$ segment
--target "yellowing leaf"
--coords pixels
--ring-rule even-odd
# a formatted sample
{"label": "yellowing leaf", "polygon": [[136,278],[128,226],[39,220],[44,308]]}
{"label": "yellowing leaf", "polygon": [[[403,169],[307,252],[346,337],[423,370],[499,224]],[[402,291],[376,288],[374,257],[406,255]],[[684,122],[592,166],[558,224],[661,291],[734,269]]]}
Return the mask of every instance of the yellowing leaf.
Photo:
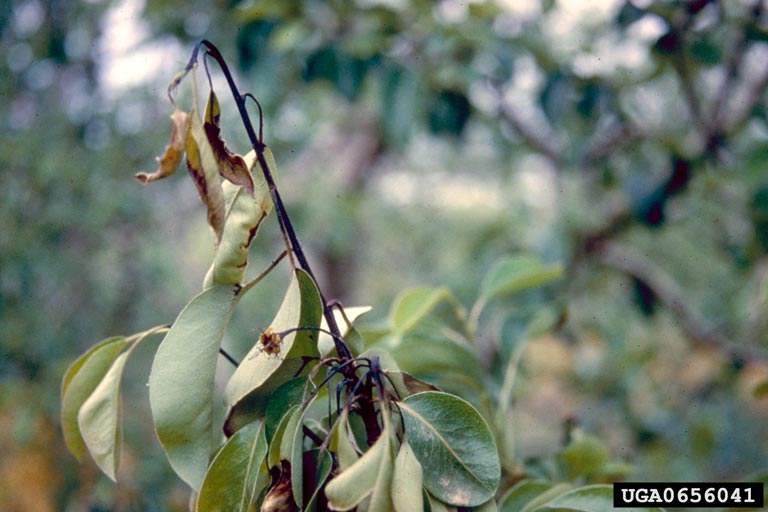
{"label": "yellowing leaf", "polygon": [[[159,326],[130,337],[126,340],[119,338],[109,345],[101,344],[102,351],[108,347],[118,347],[122,345],[121,340],[130,343],[127,349],[115,357],[109,369],[87,399],[81,406],[77,415],[77,421],[82,440],[99,468],[115,482],[122,446],[122,416],[120,390],[122,375],[127,361],[135,349],[142,341],[155,334],[166,332],[168,328],[164,326]],[[92,355],[88,362],[94,361],[96,356]],[[81,367],[81,373],[85,373]]]}
{"label": "yellowing leaf", "polygon": [[245,292],[232,285],[211,287],[192,299],[179,314],[172,327],[160,345],[155,355],[149,379],[149,399],[157,436],[166,452],[169,463],[176,473],[195,490],[200,489],[213,449],[213,432],[214,380],[219,351],[226,327],[235,306]]}
{"label": "yellowing leaf", "polygon": [[402,444],[395,460],[394,471],[391,488],[392,500],[394,508],[397,512],[414,512],[423,511],[422,487],[423,481],[423,475],[421,465],[416,458],[406,439]]}
{"label": "yellowing leaf", "polygon": [[[249,246],[256,235],[263,219],[268,215],[272,208],[272,201],[267,183],[259,171],[251,185],[251,194],[246,193],[246,189],[228,182],[223,182],[223,190],[228,198],[231,195],[221,238],[218,244],[214,260],[205,278],[204,288],[221,284],[239,284],[242,280],[247,264]],[[246,157],[249,168],[255,165],[256,159],[255,151],[251,151]]]}
{"label": "yellowing leaf", "polygon": [[122,415],[120,395],[120,382],[125,365],[130,354],[129,350],[119,355],[103,379],[83,405],[78,415],[78,424],[86,445],[98,466],[111,480],[116,481],[116,473],[120,458],[122,434]]}
{"label": "yellowing leaf", "polygon": [[61,421],[66,445],[76,458],[80,460],[86,448],[78,423],[78,414],[83,404],[88,399],[110,369],[111,365],[128,343],[124,337],[116,337],[107,339],[93,347],[70,366],[65,375],[62,386],[62,402]]}
{"label": "yellowing leaf", "polygon": [[392,452],[390,433],[385,424],[385,429],[370,449],[359,459],[327,484],[325,492],[330,509],[343,511],[352,509],[361,503],[366,497],[371,496],[368,511],[385,511],[392,510],[390,491],[394,462]]}
{"label": "yellowing leaf", "polygon": [[172,124],[172,128],[171,139],[162,156],[156,158],[159,165],[157,170],[151,174],[145,173],[139,173],[134,176],[143,183],[147,183],[164,178],[174,173],[181,161],[185,150],[187,133],[189,118],[188,114],[176,108],[171,116]]}
{"label": "yellowing leaf", "polygon": [[[238,367],[226,386],[224,394],[226,403],[230,408],[225,430],[238,422],[238,415],[247,412],[251,415],[262,416],[265,412],[269,396],[283,383],[296,377],[297,370],[306,366],[304,356],[317,357],[316,332],[310,329],[319,327],[322,311],[320,296],[313,279],[303,270],[296,270],[278,312],[270,325],[275,333],[290,331],[282,337],[276,351],[271,353],[265,351],[262,343],[257,342]],[[289,331],[301,327],[309,330]]]}
{"label": "yellowing leaf", "polygon": [[205,113],[204,130],[218,166],[218,170],[222,177],[237,185],[243,186],[250,196],[254,194],[254,183],[248,166],[242,156],[231,153],[221,137],[220,120],[220,109],[218,101],[213,91],[211,91]]}
{"label": "yellowing leaf", "polygon": [[342,411],[331,441],[331,448],[337,455],[339,468],[342,472],[354,464],[359,458],[352,431],[348,421],[349,415],[349,409],[345,407]]}

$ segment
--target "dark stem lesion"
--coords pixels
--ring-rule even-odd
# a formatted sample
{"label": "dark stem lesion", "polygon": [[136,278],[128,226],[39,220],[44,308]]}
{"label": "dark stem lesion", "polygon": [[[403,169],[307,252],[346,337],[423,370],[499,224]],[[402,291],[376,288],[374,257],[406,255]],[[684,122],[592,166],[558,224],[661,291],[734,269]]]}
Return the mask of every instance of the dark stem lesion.
{"label": "dark stem lesion", "polygon": [[[211,56],[219,66],[226,80],[252,147],[255,153],[263,175],[269,189],[288,254],[295,256],[298,266],[310,276],[317,286],[323,308],[323,314],[340,361],[353,361],[353,355],[345,343],[333,313],[334,303],[326,300],[308,261],[286,209],[265,156],[265,145],[263,141],[263,113],[260,104],[251,93],[242,94],[236,84],[232,74],[223,56],[215,45],[206,39],[197,42],[184,71],[176,75],[168,90],[169,99],[175,104],[172,93],[187,73],[193,69],[198,60],[200,48],[204,47],[204,58]],[[358,401],[358,411],[364,422],[369,444],[374,442],[381,432],[370,386],[362,386],[362,395]],[[355,388],[360,379],[357,375],[357,364],[341,365],[341,372],[348,381],[349,390]],[[259,127],[257,135],[246,105],[249,98],[256,104],[259,110]]]}

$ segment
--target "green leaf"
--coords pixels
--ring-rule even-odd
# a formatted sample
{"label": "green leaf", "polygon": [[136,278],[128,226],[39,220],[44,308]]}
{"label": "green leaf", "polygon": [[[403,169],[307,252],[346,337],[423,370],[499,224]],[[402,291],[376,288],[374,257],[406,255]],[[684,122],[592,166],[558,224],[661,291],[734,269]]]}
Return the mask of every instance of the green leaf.
{"label": "green leaf", "polygon": [[418,322],[432,311],[437,306],[441,303],[447,301],[455,301],[452,294],[448,289],[443,287],[438,288],[421,287],[408,290],[402,293],[395,299],[390,315],[390,323],[393,331],[401,335],[414,327]]}
{"label": "green leaf", "polygon": [[126,363],[135,348],[144,340],[152,335],[167,330],[166,326],[159,326],[128,338],[128,348],[117,356],[102,379],[87,399],[81,406],[77,416],[78,425],[84,442],[94,460],[102,471],[115,482],[122,446],[122,410],[120,392],[123,371]]}
{"label": "green leaf", "polygon": [[[288,456],[284,456],[283,440],[287,432],[291,431],[291,426],[295,426],[297,420],[303,413],[300,406],[296,405],[287,410],[276,427],[274,435],[270,443],[267,458],[268,467],[273,467],[280,466],[280,459],[290,460],[288,459],[291,450],[287,450],[289,454]],[[291,446],[286,440],[286,447]]]}
{"label": "green leaf", "polygon": [[[317,330],[299,330],[283,335],[277,353],[267,353],[259,342],[253,347],[232,376],[225,389],[225,400],[230,409],[226,423],[231,423],[238,414],[240,405],[252,415],[264,415],[269,396],[283,383],[295,377],[296,372],[304,365],[303,356],[315,357],[318,355],[316,342]],[[319,293],[312,278],[302,270],[296,270],[279,310],[270,326],[272,332],[281,333],[299,327],[318,328],[322,315],[322,307]]]}
{"label": "green leaf", "polygon": [[564,493],[570,491],[572,488],[571,484],[562,482],[554,485],[529,501],[519,512],[535,512],[543,505]]}
{"label": "green leaf", "polygon": [[448,504],[459,506],[477,506],[485,502],[493,496],[500,479],[500,462],[495,442],[486,422],[470,404],[455,396],[439,392],[430,391],[413,395],[398,403],[405,425],[406,434],[414,453],[424,469],[424,485],[435,497]]}
{"label": "green leaf", "polygon": [[[535,510],[542,512],[611,512],[615,510],[613,506],[613,486],[600,484],[578,488],[562,494],[550,501],[544,506]],[[662,509],[656,508],[625,508],[621,512],[662,512]]]}
{"label": "green leaf", "polygon": [[568,479],[574,479],[580,476],[585,476],[595,472],[601,468],[609,459],[610,454],[604,444],[598,439],[592,436],[582,435],[576,438],[571,442],[558,454],[558,458],[564,469]]}
{"label": "green leaf", "polygon": [[200,489],[213,449],[213,410],[215,370],[220,347],[224,332],[234,307],[242,295],[239,285],[221,285],[209,288],[192,299],[180,313],[155,355],[149,380],[149,397],[157,435],[166,452],[169,462],[176,473],[195,490]]}
{"label": "green leaf", "polygon": [[281,456],[281,460],[289,460],[291,464],[291,482],[294,499],[299,508],[302,509],[304,505],[303,500],[303,484],[304,480],[303,467],[303,429],[305,416],[311,404],[318,395],[314,395],[312,399],[301,407],[300,412],[295,413],[291,420],[287,425],[282,439],[280,452]]}
{"label": "green leaf", "polygon": [[500,512],[519,512],[531,501],[535,498],[553,487],[553,483],[541,480],[525,479],[514,485],[503,497],[500,501]]}
{"label": "green leaf", "polygon": [[365,454],[353,464],[334,478],[327,484],[325,492],[331,509],[344,511],[354,508],[366,498],[370,496],[368,512],[387,512],[393,510],[390,491],[394,466],[394,460],[391,443],[391,431],[388,423],[385,419],[385,428],[377,440]]}
{"label": "green leaf", "polygon": [[[436,377],[444,377],[455,384],[451,389],[456,392],[460,386],[466,388],[468,380],[477,389],[483,389],[482,383],[484,378],[483,367],[469,344],[460,338],[452,338],[437,330],[420,327],[404,335],[400,341],[390,348],[389,352],[403,371],[421,378],[432,380]],[[461,376],[463,380],[458,382],[456,376]]]}
{"label": "green leaf", "polygon": [[473,512],[498,512],[499,510],[495,499],[492,498],[483,504],[477,507],[474,507],[470,510]]}
{"label": "green leaf", "polygon": [[518,255],[505,258],[497,263],[485,277],[481,286],[480,299],[486,301],[499,296],[517,293],[529,289],[544,285],[561,277],[564,269],[559,265],[545,265],[536,258]]}
{"label": "green leaf", "polygon": [[342,411],[336,425],[330,444],[330,449],[336,453],[338,458],[339,469],[343,471],[353,465],[359,458],[354,436],[349,423],[349,410],[345,407]]}
{"label": "green leaf", "polygon": [[270,444],[280,422],[288,410],[295,406],[302,404],[307,377],[300,377],[286,382],[276,389],[269,399],[264,417],[264,423],[266,439]]}
{"label": "green leaf", "polygon": [[[204,281],[204,288],[220,284],[237,284],[242,282],[248,259],[248,250],[263,220],[272,209],[272,202],[268,186],[261,172],[256,172],[253,177],[253,194],[249,194],[244,187],[224,181],[222,188],[225,195],[232,197],[227,210],[220,241],[218,242],[214,259]],[[249,171],[256,163],[256,151],[251,151],[245,158]],[[273,159],[269,164],[271,171],[276,172]],[[267,148],[266,155],[271,160],[271,152]]]}
{"label": "green leaf", "polygon": [[61,392],[62,400],[61,420],[65,443],[72,454],[80,461],[86,448],[78,423],[78,414],[83,404],[93,392],[110,369],[111,365],[128,343],[124,337],[114,337],[102,341],[90,349],[73,363],[66,372],[63,379]]}
{"label": "green leaf", "polygon": [[267,483],[267,478],[259,478],[260,471],[266,476],[266,472],[261,470],[267,450],[264,428],[257,422],[244,427],[231,437],[214,458],[205,476],[197,502],[197,512],[226,512],[233,511],[246,512],[252,510],[261,490]]}
{"label": "green leaf", "polygon": [[85,443],[94,460],[102,471],[112,480],[116,482],[116,474],[119,463],[122,438],[122,415],[120,395],[120,384],[124,368],[131,350],[120,354],[114,361],[106,375],[80,409],[78,416],[78,424]]}
{"label": "green leaf", "polygon": [[426,500],[429,507],[429,512],[454,512],[457,510],[455,506],[448,505],[433,496],[425,490]]}
{"label": "green leaf", "polygon": [[422,489],[423,474],[421,465],[418,461],[406,439],[405,439],[401,445],[395,461],[391,487],[392,501],[395,511],[400,512],[415,512],[423,510]]}

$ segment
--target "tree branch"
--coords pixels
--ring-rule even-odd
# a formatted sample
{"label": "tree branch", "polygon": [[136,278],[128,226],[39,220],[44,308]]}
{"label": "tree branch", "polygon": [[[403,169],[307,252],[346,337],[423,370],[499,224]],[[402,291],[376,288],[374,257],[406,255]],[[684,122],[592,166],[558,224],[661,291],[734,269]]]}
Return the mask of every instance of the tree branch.
{"label": "tree branch", "polygon": [[592,252],[599,262],[607,267],[623,272],[642,281],[651,288],[658,299],[677,320],[684,333],[698,345],[703,346],[715,347],[735,357],[746,359],[766,358],[766,354],[753,347],[747,347],[735,345],[726,337],[705,324],[701,320],[687,305],[687,301],[680,287],[676,285],[674,279],[662,270],[651,260],[616,243],[611,242],[598,244]]}
{"label": "tree branch", "polygon": [[528,126],[519,114],[509,106],[501,106],[500,114],[530,147],[545,157],[557,168],[561,167],[562,160],[560,155],[561,151],[552,141],[551,137],[547,138],[542,134],[537,133],[534,128]]}

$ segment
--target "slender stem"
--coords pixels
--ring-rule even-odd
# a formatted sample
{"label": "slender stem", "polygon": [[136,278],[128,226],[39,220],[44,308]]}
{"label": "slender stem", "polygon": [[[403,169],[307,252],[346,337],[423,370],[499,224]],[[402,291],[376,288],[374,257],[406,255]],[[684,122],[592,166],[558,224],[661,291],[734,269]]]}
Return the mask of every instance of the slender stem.
{"label": "slender stem", "polygon": [[[286,238],[285,242],[287,253],[295,255],[301,269],[308,273],[318,287],[318,291],[323,305],[323,314],[329,329],[340,361],[353,361],[352,354],[344,342],[340,330],[333,313],[332,307],[326,300],[319,286],[291,222],[273,177],[272,172],[265,157],[262,136],[262,118],[260,114],[259,136],[255,131],[246,107],[247,98],[255,99],[251,94],[241,94],[223,57],[215,45],[204,39],[196,44],[184,71],[176,75],[168,90],[169,99],[174,102],[172,93],[187,73],[195,66],[201,45],[206,47],[206,56],[211,56],[218,64],[227,81],[245,129],[262,171],[263,176],[269,188],[282,234]],[[358,413],[365,423],[369,446],[372,445],[381,432],[373,402],[372,390],[369,382],[358,402]],[[340,369],[348,382],[348,391],[359,387],[361,382],[356,373],[357,363],[341,364]],[[248,287],[259,281],[260,277],[245,286]],[[261,115],[261,106],[256,102],[259,107]],[[351,395],[355,395],[354,390]]]}
{"label": "slender stem", "polygon": [[[197,59],[197,53],[201,44],[207,48],[206,54],[214,58],[219,65],[226,79],[236,103],[250,142],[255,152],[274,204],[281,230],[287,237],[290,243],[288,250],[295,254],[301,268],[308,273],[317,285],[317,280],[314,275],[288,215],[283,202],[264,154],[264,144],[257,136],[246,107],[246,102],[249,96],[241,94],[223,57],[215,45],[203,38],[195,47],[193,54],[193,59]],[[352,354],[343,342],[339,340],[341,336],[340,331],[332,311],[328,305],[318,284],[318,289],[323,306],[323,312],[330,331],[334,334],[333,340],[338,354],[341,359],[352,359]]]}
{"label": "slender stem", "polygon": [[219,348],[219,353],[229,362],[236,368],[240,365],[239,364],[236,359],[233,358],[227,351],[222,348]]}

